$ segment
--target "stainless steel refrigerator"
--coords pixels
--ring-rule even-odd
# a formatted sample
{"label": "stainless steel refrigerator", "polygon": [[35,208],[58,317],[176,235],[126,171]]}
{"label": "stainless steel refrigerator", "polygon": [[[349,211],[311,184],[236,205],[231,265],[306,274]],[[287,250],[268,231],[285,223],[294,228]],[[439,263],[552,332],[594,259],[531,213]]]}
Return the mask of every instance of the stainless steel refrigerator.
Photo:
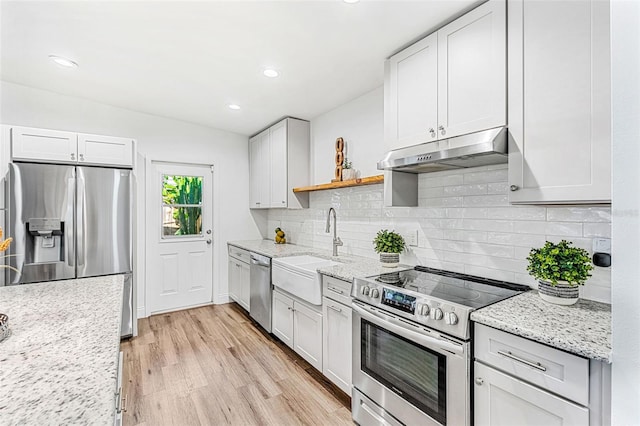
{"label": "stainless steel refrigerator", "polygon": [[133,322],[132,277],[132,198],[131,170],[106,168],[24,163],[11,163],[9,167],[7,235],[14,237],[14,242],[10,247],[9,264],[20,272],[6,269],[8,285],[118,274],[124,274],[125,281],[121,335],[125,337],[132,334]]}

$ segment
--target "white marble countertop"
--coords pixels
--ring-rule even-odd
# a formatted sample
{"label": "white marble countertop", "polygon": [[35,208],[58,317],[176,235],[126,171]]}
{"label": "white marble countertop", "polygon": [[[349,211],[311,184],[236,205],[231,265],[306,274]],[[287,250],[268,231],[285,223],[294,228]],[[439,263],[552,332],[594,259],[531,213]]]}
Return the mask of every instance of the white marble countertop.
{"label": "white marble countertop", "polygon": [[476,322],[536,341],[590,359],[611,363],[612,342],[611,337],[611,306],[603,303],[580,299],[574,306],[563,306],[547,303],[540,298],[536,291],[532,290],[472,312],[471,319]]}
{"label": "white marble countertop", "polygon": [[122,276],[111,276],[2,287],[0,287],[0,312],[8,315],[11,335],[0,343],[0,425],[84,424],[99,425],[112,425],[114,421],[115,398],[120,337],[123,283]]}
{"label": "white marble countertop", "polygon": [[229,241],[228,244],[273,258],[303,255],[312,255],[333,260],[340,263],[338,265],[319,268],[317,272],[342,280],[351,282],[354,278],[372,276],[392,272],[405,270],[414,268],[413,266],[405,265],[400,265],[396,268],[392,268],[382,267],[378,259],[369,258],[358,256],[340,254],[334,258],[331,251],[293,244],[276,244],[271,240],[248,240],[246,241]]}

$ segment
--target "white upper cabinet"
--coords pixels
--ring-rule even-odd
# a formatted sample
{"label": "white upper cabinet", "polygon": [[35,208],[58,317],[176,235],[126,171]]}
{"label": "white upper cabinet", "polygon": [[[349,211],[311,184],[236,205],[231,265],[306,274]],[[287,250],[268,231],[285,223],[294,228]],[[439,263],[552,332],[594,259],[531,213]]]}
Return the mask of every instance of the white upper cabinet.
{"label": "white upper cabinet", "polygon": [[310,180],[309,175],[310,133],[309,122],[292,118],[286,118],[255,136],[249,140],[250,150],[250,208],[308,208],[308,193],[294,194],[292,190],[295,187],[308,186]]}
{"label": "white upper cabinet", "polygon": [[386,100],[385,105],[385,128],[386,138],[389,142],[389,149],[409,146],[436,139],[438,112],[437,96],[438,92],[437,67],[438,56],[437,49],[437,34],[434,33],[392,57],[385,64],[385,95]]}
{"label": "white upper cabinet", "polygon": [[134,141],[130,139],[108,136],[94,135],[50,130],[19,127],[11,127],[11,136],[12,160],[21,160],[54,163],[64,163],[121,166],[133,167]]}
{"label": "white upper cabinet", "polygon": [[493,0],[481,5],[438,31],[438,134],[440,138],[452,137],[501,126],[506,125],[506,2]]}
{"label": "white upper cabinet", "polygon": [[270,145],[270,162],[271,168],[270,191],[270,207],[281,208],[287,206],[288,187],[287,182],[287,125],[286,120],[273,126],[269,129]]}
{"label": "white upper cabinet", "polygon": [[19,127],[11,127],[11,156],[13,160],[20,160],[61,163],[75,163],[77,160],[77,134],[75,133],[43,129],[39,129]]}
{"label": "white upper cabinet", "polygon": [[389,150],[447,138],[506,125],[506,6],[503,0],[490,0],[418,42],[391,57],[385,64],[385,141]]}
{"label": "white upper cabinet", "polygon": [[129,166],[133,166],[133,142],[131,139],[108,136],[95,135],[89,134],[78,134],[78,162],[88,164],[103,164]]}
{"label": "white upper cabinet", "polygon": [[509,164],[510,202],[515,203],[578,203],[611,202],[611,159],[609,9],[609,1],[556,1],[514,0],[509,2],[508,54],[509,58],[509,125],[511,136],[509,148]]}

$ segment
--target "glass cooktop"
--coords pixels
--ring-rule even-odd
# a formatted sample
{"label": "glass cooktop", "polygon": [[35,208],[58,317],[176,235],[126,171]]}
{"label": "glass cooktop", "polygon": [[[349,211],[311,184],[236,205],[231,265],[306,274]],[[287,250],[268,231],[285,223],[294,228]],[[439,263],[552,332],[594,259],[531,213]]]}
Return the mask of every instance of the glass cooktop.
{"label": "glass cooktop", "polygon": [[419,266],[412,270],[383,274],[370,278],[388,287],[408,290],[453,303],[477,309],[486,306],[529,290],[528,286],[446,271]]}

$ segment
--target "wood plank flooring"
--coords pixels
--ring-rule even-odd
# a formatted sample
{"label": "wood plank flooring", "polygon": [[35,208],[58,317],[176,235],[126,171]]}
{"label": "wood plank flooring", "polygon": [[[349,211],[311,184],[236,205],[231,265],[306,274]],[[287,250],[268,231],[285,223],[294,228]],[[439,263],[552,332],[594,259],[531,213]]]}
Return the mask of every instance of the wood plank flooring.
{"label": "wood plank flooring", "polygon": [[352,425],[349,397],[330,383],[324,376],[286,346],[254,325],[244,311],[236,303],[203,307],[153,316],[139,321],[139,336],[121,344],[124,353],[123,390],[128,396],[127,411],[124,415],[124,425],[325,425]]}

